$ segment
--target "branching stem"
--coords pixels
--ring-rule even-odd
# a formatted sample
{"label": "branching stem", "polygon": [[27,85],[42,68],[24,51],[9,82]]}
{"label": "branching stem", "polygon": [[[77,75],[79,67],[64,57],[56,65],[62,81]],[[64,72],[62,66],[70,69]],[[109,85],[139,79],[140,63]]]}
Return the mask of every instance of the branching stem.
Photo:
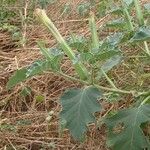
{"label": "branching stem", "polygon": [[148,45],[146,41],[144,41],[145,51],[150,57],[150,51]]}
{"label": "branching stem", "polygon": [[127,8],[123,2],[122,3],[122,4],[124,8],[124,13],[126,17],[128,24],[129,29],[132,31],[134,31],[134,27],[132,21],[132,19]]}
{"label": "branching stem", "polygon": [[113,82],[105,72],[101,67],[101,70],[103,74],[107,80],[114,89],[118,89],[117,88]]}
{"label": "branching stem", "polygon": [[[148,93],[146,92],[137,92],[133,90],[127,91],[128,90],[123,90],[116,88],[112,88],[101,86],[97,84],[94,84],[94,86],[100,89],[105,91],[109,91],[119,93],[126,94],[130,94],[134,96],[138,96],[143,95]],[[59,75],[60,75],[66,79],[67,79],[81,83],[85,85],[90,85],[90,83],[86,81],[78,79],[74,77],[68,75],[62,72],[55,72]]]}

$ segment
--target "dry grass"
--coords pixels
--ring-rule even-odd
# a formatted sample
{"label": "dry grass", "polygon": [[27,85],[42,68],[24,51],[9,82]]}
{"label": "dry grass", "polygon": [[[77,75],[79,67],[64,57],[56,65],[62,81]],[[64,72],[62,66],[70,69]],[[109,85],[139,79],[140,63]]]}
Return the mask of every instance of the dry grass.
{"label": "dry grass", "polygon": [[[24,29],[24,25],[22,28],[24,34],[27,39],[27,43],[21,47],[16,46],[17,41],[12,41],[12,37],[8,32],[0,31],[0,111],[0,125],[7,125],[0,132],[0,149],[11,149],[22,150],[26,149],[33,150],[47,149],[68,150],[107,150],[105,144],[106,132],[104,127],[98,130],[95,126],[91,125],[88,134],[86,141],[83,143],[79,143],[73,140],[67,130],[66,130],[62,136],[60,136],[59,131],[59,117],[58,115],[61,109],[60,107],[59,98],[63,91],[68,88],[73,87],[80,87],[80,84],[69,81],[50,72],[43,75],[37,76],[31,79],[20,85],[16,86],[13,90],[9,91],[6,90],[6,84],[9,78],[16,69],[21,68],[27,66],[36,60],[42,57],[37,46],[36,41],[39,39],[44,39],[47,43],[48,46],[55,46],[55,41],[51,35],[42,27],[36,22],[33,24],[26,24]],[[60,9],[68,0],[61,0],[59,4],[54,4],[47,8],[49,16],[51,16],[58,28],[61,33],[65,38],[70,32],[82,34],[87,36],[89,35],[88,26],[86,18],[82,18],[76,14],[74,10],[76,6],[81,0],[73,0],[72,6],[72,10],[71,15],[66,16],[62,18]],[[127,76],[126,73],[130,74],[126,68],[122,67],[122,69],[114,71],[116,78],[115,80],[118,81],[118,86],[123,86],[124,84],[130,76]],[[31,95],[25,98],[20,95],[20,90],[26,86],[32,87],[32,91]],[[72,74],[73,70],[70,66],[70,62],[66,59],[62,66],[67,74]],[[105,17],[100,20],[96,21],[99,26],[105,23],[109,19],[109,15]],[[128,105],[132,98],[130,95],[125,98],[127,99],[126,103],[122,103],[119,107],[123,107]],[[44,102],[36,102],[36,95],[44,95]],[[105,107],[107,108],[105,113],[110,109],[116,109],[116,105],[112,106],[104,103]],[[48,113],[53,110],[54,112],[50,121],[46,119],[49,115]],[[15,20],[15,24],[19,24],[21,26],[19,18]],[[129,80],[129,85],[134,81]],[[99,114],[99,116],[105,114]],[[27,11],[28,14],[28,8]]]}

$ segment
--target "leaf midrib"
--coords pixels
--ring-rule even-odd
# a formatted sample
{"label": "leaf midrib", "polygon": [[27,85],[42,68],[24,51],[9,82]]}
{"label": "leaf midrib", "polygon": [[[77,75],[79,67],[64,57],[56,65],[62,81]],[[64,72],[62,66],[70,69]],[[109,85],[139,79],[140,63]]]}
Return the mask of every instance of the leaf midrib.
{"label": "leaf midrib", "polygon": [[139,111],[140,113],[140,108],[142,107],[139,107],[134,120],[132,128],[133,128],[132,132],[133,131],[131,135],[131,139],[130,148],[132,150],[133,142],[134,132],[135,128],[134,128],[136,124],[138,115]]}

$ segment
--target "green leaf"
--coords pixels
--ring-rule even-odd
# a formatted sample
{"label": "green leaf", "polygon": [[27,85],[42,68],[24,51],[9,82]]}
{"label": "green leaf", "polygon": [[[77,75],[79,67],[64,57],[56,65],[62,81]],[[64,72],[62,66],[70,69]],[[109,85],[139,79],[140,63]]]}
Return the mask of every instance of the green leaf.
{"label": "green leaf", "polygon": [[77,60],[79,61],[80,59],[81,62],[85,62],[93,64],[97,62],[98,61],[104,61],[108,60],[113,57],[117,55],[121,54],[121,50],[120,52],[117,48],[115,49],[112,48],[111,50],[104,50],[98,51],[100,52],[94,55],[93,54],[89,52],[85,53],[81,53],[79,54],[79,58]]}
{"label": "green leaf", "polygon": [[145,5],[144,3],[144,12],[143,10],[145,21],[146,19],[146,24],[149,25],[150,25],[150,16],[149,18],[150,14],[150,3],[146,3]]}
{"label": "green leaf", "polygon": [[98,80],[101,79],[101,78],[103,75],[102,71],[101,70],[102,70],[106,73],[112,69],[114,67],[121,63],[122,57],[121,55],[116,55],[112,57],[104,62],[101,66],[101,68],[99,71],[96,79]]}
{"label": "green leaf", "polygon": [[108,0],[101,0],[100,4],[99,2],[98,11],[98,15],[99,17],[103,17],[107,14],[106,13],[108,6],[109,2],[108,4]]}
{"label": "green leaf", "polygon": [[145,11],[146,9],[149,13],[150,11],[150,3],[148,3],[144,4]]}
{"label": "green leaf", "polygon": [[40,48],[41,53],[44,55],[49,62],[50,64],[51,62],[51,69],[53,69],[55,71],[60,69],[60,64],[64,53],[60,50],[56,48],[47,48],[45,47],[45,43],[41,41],[40,42],[39,40],[38,45]]}
{"label": "green leaf", "polygon": [[0,132],[6,132],[13,133],[17,133],[17,127],[14,125],[6,123],[4,123],[0,125]]}
{"label": "green leaf", "polygon": [[133,42],[139,42],[146,41],[150,40],[150,27],[140,27],[135,33],[133,37],[132,37],[130,41]]}
{"label": "green leaf", "polygon": [[145,123],[149,121],[150,121],[150,105],[148,104],[144,105],[139,106],[141,107],[135,108],[131,108],[119,111],[117,114],[111,117],[106,119],[105,122],[109,130],[108,134],[108,138],[107,143],[109,147],[112,147],[112,150],[141,150],[147,148],[147,150],[150,148],[150,144],[148,140],[144,135],[144,134],[141,128],[140,129],[141,124]]}
{"label": "green leaf", "polygon": [[129,40],[133,37],[134,34],[133,31],[126,31],[122,33],[122,38],[120,35],[120,40],[118,39],[119,42],[117,42],[119,43],[117,44],[122,43],[128,44]]}
{"label": "green leaf", "polygon": [[39,102],[43,102],[45,98],[43,95],[38,95],[36,96],[35,97],[36,101]]}
{"label": "green leaf", "polygon": [[131,6],[133,4],[133,0],[123,0],[123,1],[127,6]]}
{"label": "green leaf", "polygon": [[106,74],[109,70],[110,70],[115,66],[119,64],[121,62],[122,58],[122,56],[118,55],[115,56],[109,59],[103,64],[101,68],[103,68],[101,69],[105,71]]}
{"label": "green leaf", "polygon": [[48,50],[50,55],[51,55],[52,58],[50,62],[51,62],[51,68],[53,71],[57,71],[60,70],[60,66],[64,53],[60,50],[56,48],[51,48]]}
{"label": "green leaf", "polygon": [[26,76],[27,78],[35,75],[43,73],[43,71],[46,71],[51,69],[51,62],[50,62],[46,60],[47,61],[38,60],[36,61],[32,64],[32,65],[27,68]]}
{"label": "green leaf", "polygon": [[21,119],[22,120],[18,120],[16,123],[16,125],[22,126],[31,125],[32,123],[32,121],[31,120]]}
{"label": "green leaf", "polygon": [[94,57],[90,52],[86,52],[88,53],[81,53],[79,54],[79,58],[81,62],[88,62],[89,63],[93,61]]}
{"label": "green leaf", "polygon": [[110,21],[106,24],[106,27],[110,27],[113,28],[111,27],[116,28],[123,28],[127,25],[125,20],[122,18],[118,18],[120,19],[117,19]]}
{"label": "green leaf", "polygon": [[30,77],[43,73],[45,71],[47,71],[53,69],[53,66],[57,64],[56,62],[56,64],[52,64],[52,62],[45,60],[47,61],[39,60],[37,61],[36,61],[30,66],[26,68],[21,69],[16,71],[14,75],[10,78],[7,84],[7,88],[10,89],[19,83],[20,83],[24,81]]}
{"label": "green leaf", "polygon": [[107,37],[108,42],[111,46],[115,46],[119,44],[122,40],[124,36],[124,34],[120,32],[118,32],[114,34]]}
{"label": "green leaf", "polygon": [[110,12],[110,14],[114,14],[119,15],[123,14],[123,8],[121,7],[115,6],[113,6],[109,9],[111,9]]}
{"label": "green leaf", "polygon": [[69,14],[71,11],[71,5],[68,3],[64,4],[64,5],[61,11],[62,11],[61,16],[63,16],[65,14]]}
{"label": "green leaf", "polygon": [[87,49],[87,47],[88,47],[86,38],[83,36],[77,35],[73,35],[67,39],[67,42],[70,47],[79,51],[80,52],[86,51],[84,50]]}
{"label": "green leaf", "polygon": [[89,12],[91,4],[88,2],[84,2],[80,3],[77,7],[77,11],[79,15],[83,16],[87,14]]}
{"label": "green leaf", "polygon": [[100,53],[96,55],[95,56],[95,60],[98,60],[103,61],[108,60],[116,55],[120,54],[121,52],[117,50],[109,50],[107,51],[103,51]]}
{"label": "green leaf", "polygon": [[32,91],[30,87],[24,87],[21,92],[20,94],[25,97],[29,95],[31,95],[31,91]]}
{"label": "green leaf", "polygon": [[115,103],[119,101],[121,97],[121,95],[117,93],[113,92],[110,92],[106,97],[106,101],[110,103]]}
{"label": "green leaf", "polygon": [[7,84],[7,89],[11,89],[13,87],[17,84],[27,79],[26,77],[27,69],[26,68],[22,68],[24,69],[17,70],[14,75],[10,78]]}
{"label": "green leaf", "polygon": [[0,2],[4,4],[3,5],[5,4],[6,6],[6,4],[10,5],[11,4],[15,4],[17,0],[5,0]]}
{"label": "green leaf", "polygon": [[102,97],[102,95],[100,91],[97,88],[93,87],[87,87],[83,89],[71,89],[64,94],[61,98],[62,110],[60,114],[61,119],[66,120],[66,128],[68,128],[75,139],[80,140],[82,139],[84,135],[87,130],[87,125],[90,123],[95,122],[95,120],[94,113],[100,111],[101,111],[101,107],[97,100]]}
{"label": "green leaf", "polygon": [[38,41],[37,43],[39,47],[41,52],[45,57],[46,59],[51,61],[52,58],[48,51],[48,50],[45,46],[45,42],[43,41]]}
{"label": "green leaf", "polygon": [[38,0],[39,5],[43,8],[42,9],[46,8],[48,4],[52,4],[58,1],[56,0]]}
{"label": "green leaf", "polygon": [[55,58],[53,57],[58,57],[63,55],[63,52],[60,50],[56,48],[46,48],[45,43],[43,41],[39,41],[37,42],[41,52],[45,57],[47,60],[51,61]]}

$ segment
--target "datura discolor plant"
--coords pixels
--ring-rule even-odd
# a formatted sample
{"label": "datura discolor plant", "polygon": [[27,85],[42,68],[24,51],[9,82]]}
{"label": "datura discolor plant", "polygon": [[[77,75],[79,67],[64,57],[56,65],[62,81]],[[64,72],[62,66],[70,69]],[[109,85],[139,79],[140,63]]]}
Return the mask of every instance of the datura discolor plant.
{"label": "datura discolor plant", "polygon": [[[150,149],[150,143],[147,135],[144,134],[143,129],[143,124],[147,124],[150,120],[150,91],[148,87],[146,88],[139,87],[134,89],[120,89],[109,76],[109,72],[116,66],[123,63],[122,62],[124,58],[122,53],[124,45],[125,47],[128,43],[128,46],[143,44],[144,55],[147,60],[150,58],[150,53],[148,43],[150,40],[150,27],[146,23],[146,19],[143,14],[142,9],[138,0],[122,0],[122,4],[110,10],[108,15],[115,15],[119,18],[108,22],[105,26],[107,28],[114,28],[114,34],[108,36],[103,39],[99,37],[98,30],[95,19],[94,13],[90,13],[89,22],[89,28],[91,32],[91,38],[86,38],[82,36],[77,36],[73,34],[69,39],[65,40],[60,33],[52,21],[47,15],[45,10],[38,9],[34,12],[41,23],[53,36],[57,40],[58,44],[55,48],[47,48],[45,43],[42,41],[38,41],[38,45],[42,54],[45,56],[45,59],[36,61],[28,67],[17,70],[13,76],[9,80],[7,84],[8,89],[10,89],[16,85],[36,75],[44,73],[46,71],[54,72],[55,74],[74,81],[81,83],[84,87],[80,88],[72,88],[67,90],[60,98],[62,109],[60,113],[60,123],[61,129],[66,128],[70,131],[73,137],[77,140],[84,140],[89,123],[95,123],[96,119],[94,115],[95,112],[102,112],[103,110],[101,103],[107,97],[114,97],[116,94],[115,101],[119,100],[119,96],[131,95],[135,100],[130,107],[118,111],[114,113],[110,113],[98,119],[101,120],[101,124],[106,124],[108,131],[107,145],[114,150],[143,150]],[[75,70],[75,74],[69,75],[65,74],[61,68],[62,60],[65,54],[67,55]],[[105,78],[110,85],[111,86],[106,87],[99,84]],[[136,17],[131,16],[131,10],[135,8],[136,13]],[[117,127],[119,128],[117,132]]]}

